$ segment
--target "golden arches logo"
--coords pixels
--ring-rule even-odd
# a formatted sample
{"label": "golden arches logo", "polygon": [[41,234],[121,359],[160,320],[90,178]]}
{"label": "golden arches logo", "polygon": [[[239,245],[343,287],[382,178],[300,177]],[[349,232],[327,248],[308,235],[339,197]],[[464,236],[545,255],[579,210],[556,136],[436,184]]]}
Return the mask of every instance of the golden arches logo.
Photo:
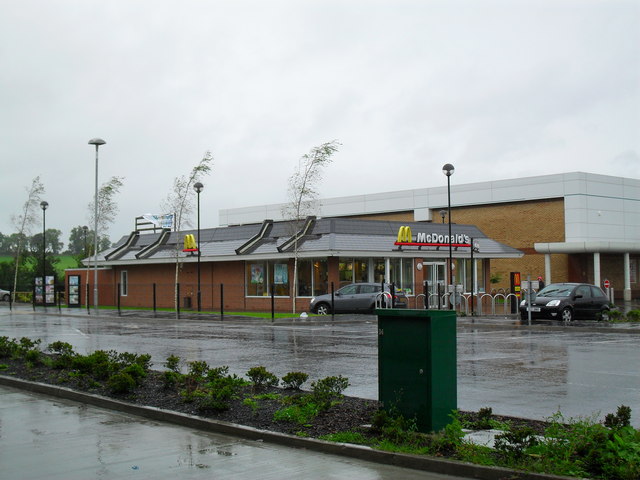
{"label": "golden arches logo", "polygon": [[397,238],[397,243],[411,243],[412,241],[412,234],[411,227],[409,226],[401,226],[398,231]]}
{"label": "golden arches logo", "polygon": [[183,251],[187,252],[192,251],[197,251],[198,247],[195,238],[193,234],[188,234],[184,236],[184,246]]}

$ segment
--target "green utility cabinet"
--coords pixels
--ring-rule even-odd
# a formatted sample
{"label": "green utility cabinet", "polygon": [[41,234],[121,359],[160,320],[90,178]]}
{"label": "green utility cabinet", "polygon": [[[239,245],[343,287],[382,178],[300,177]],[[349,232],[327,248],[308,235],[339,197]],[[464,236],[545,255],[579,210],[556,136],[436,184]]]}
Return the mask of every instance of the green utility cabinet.
{"label": "green utility cabinet", "polygon": [[422,432],[439,431],[452,421],[449,416],[457,407],[456,326],[456,311],[440,310],[379,309],[376,313],[378,317],[378,345],[379,399],[387,411],[395,409],[407,419],[416,419],[418,430]]}

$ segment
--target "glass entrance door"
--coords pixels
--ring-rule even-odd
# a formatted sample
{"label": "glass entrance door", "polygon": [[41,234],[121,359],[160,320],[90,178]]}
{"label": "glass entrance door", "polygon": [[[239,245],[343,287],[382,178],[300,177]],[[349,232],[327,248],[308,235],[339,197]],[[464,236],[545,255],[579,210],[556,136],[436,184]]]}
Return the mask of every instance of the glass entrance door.
{"label": "glass entrance door", "polygon": [[429,308],[438,308],[438,292],[440,292],[441,297],[445,292],[445,286],[446,264],[443,262],[424,262],[423,264],[426,271],[426,279],[428,286],[428,302]]}

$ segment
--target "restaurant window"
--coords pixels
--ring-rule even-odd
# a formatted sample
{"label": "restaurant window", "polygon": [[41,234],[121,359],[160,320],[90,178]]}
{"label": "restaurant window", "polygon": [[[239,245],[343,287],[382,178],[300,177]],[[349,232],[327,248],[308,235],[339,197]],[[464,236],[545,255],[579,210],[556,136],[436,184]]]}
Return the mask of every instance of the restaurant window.
{"label": "restaurant window", "polygon": [[128,294],[128,271],[124,270],[122,270],[120,276],[120,292],[121,296],[127,296]]}
{"label": "restaurant window", "polygon": [[314,296],[328,293],[328,274],[327,261],[324,259],[304,259],[298,261],[298,283],[297,296]]}
{"label": "restaurant window", "polygon": [[389,261],[390,267],[390,271],[391,283],[394,283],[396,289],[404,291],[408,295],[412,295],[416,292],[414,291],[413,270],[413,259],[409,258],[394,258]]}
{"label": "restaurant window", "polygon": [[351,283],[353,283],[353,261],[350,259],[346,260],[341,260],[339,263],[339,283],[340,283],[339,287],[341,287]]}
{"label": "restaurant window", "polygon": [[363,283],[369,281],[368,272],[368,260],[359,259],[355,259],[353,263],[354,267],[354,283]]}
{"label": "restaurant window", "polygon": [[385,263],[385,258],[373,258],[373,281],[376,283],[382,283],[385,279],[385,272],[386,268]]}
{"label": "restaurant window", "polygon": [[246,262],[246,296],[266,296],[271,294],[271,287],[273,287],[274,295],[279,296],[289,296],[289,278],[288,263],[284,262],[270,261],[260,261],[256,262]]}

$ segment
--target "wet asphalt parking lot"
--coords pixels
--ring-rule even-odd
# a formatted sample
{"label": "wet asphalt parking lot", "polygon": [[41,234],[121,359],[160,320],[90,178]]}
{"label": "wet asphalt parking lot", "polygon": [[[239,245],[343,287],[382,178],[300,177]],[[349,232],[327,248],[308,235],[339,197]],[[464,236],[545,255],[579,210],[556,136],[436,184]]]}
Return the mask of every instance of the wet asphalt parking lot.
{"label": "wet asphalt parking lot", "polygon": [[[348,376],[351,385],[345,394],[377,399],[377,318],[372,315],[343,315],[287,320],[206,317],[202,319],[144,318],[138,316],[86,315],[86,311],[76,311],[72,314],[52,308],[35,312],[27,308],[10,309],[0,306],[0,336],[40,338],[43,345],[59,340],[72,344],[78,352],[86,353],[99,349],[149,353],[157,369],[171,353],[186,361],[202,360],[213,366],[229,365],[231,373],[242,375],[253,366],[262,365],[279,377],[293,370],[307,372],[312,380],[335,375]],[[579,325],[565,327],[521,326],[509,318],[458,318],[458,406],[462,411],[490,407],[498,414],[543,419],[559,411],[566,417],[604,416],[622,404],[632,407],[632,424],[640,427],[640,328],[620,326],[613,328]]]}

